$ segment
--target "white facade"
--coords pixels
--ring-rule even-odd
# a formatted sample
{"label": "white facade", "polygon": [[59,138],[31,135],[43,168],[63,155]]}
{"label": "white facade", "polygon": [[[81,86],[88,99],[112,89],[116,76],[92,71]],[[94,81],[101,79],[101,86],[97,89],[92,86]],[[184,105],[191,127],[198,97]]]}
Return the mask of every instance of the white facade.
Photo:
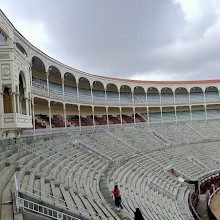
{"label": "white facade", "polygon": [[[34,115],[34,98],[41,98],[48,102],[49,115],[51,119],[51,111],[50,104],[52,101],[62,103],[65,117],[66,104],[76,105],[79,111],[80,116],[80,106],[90,106],[93,113],[93,120],[94,122],[95,108],[101,107],[105,108],[107,117],[109,108],[118,108],[122,116],[122,108],[131,108],[135,116],[136,108],[145,108],[148,114],[151,108],[159,107],[162,116],[163,109],[167,107],[173,108],[175,115],[179,107],[186,106],[191,110],[194,105],[204,106],[205,112],[208,105],[216,106],[220,104],[220,97],[219,93],[220,87],[220,80],[216,80],[187,82],[149,82],[115,79],[97,76],[86,73],[67,66],[48,56],[33,46],[17,31],[4,14],[0,10],[0,45],[0,70],[1,74],[0,81],[0,138],[15,136],[23,129],[32,128],[32,119]],[[43,71],[42,75],[45,79],[47,93],[44,94],[32,89],[32,67],[34,59],[40,60],[43,66]],[[65,88],[65,78],[67,73],[73,76],[77,93],[75,101],[72,100],[65,96],[64,92]],[[62,87],[62,95],[55,95],[50,93],[50,75],[53,74],[53,67],[60,76],[60,84]],[[79,92],[81,79],[87,80],[88,87],[92,97],[82,101]],[[104,101],[98,103],[95,99],[94,90],[95,81],[103,86]],[[110,102],[107,97],[109,85],[114,86],[118,95],[118,102]],[[212,101],[207,101],[206,92],[210,88],[215,90],[219,97]],[[176,101],[178,89],[184,90],[188,101],[183,103]],[[130,104],[122,102],[123,88],[127,89],[131,95],[131,100]],[[194,102],[191,97],[192,90],[200,91],[202,97],[199,102]],[[142,94],[146,98],[146,102],[141,103],[135,101],[138,89],[143,91]],[[155,90],[158,97],[158,103],[150,100],[150,92],[151,88]],[[167,90],[172,100],[168,102],[163,98],[163,94],[167,94]]]}

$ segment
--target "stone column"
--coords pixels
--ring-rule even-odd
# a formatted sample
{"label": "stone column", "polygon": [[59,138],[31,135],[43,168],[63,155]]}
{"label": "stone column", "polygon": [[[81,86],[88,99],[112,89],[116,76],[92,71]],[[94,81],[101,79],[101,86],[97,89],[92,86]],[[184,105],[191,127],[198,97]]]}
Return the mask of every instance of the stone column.
{"label": "stone column", "polygon": [[134,120],[134,124],[136,124],[136,120],[135,111],[135,107],[133,107]]}
{"label": "stone column", "polygon": [[175,115],[176,121],[177,124],[177,117],[176,106],[174,106]]}
{"label": "stone column", "polygon": [[191,105],[189,106],[190,108],[190,116],[192,122],[192,114]]}
{"label": "stone column", "polygon": [[134,93],[135,92],[131,91],[132,97],[133,107],[135,104],[134,97]]}
{"label": "stone column", "polygon": [[206,122],[207,120],[207,107],[206,109],[207,105],[206,102],[205,91],[203,91],[204,100],[205,114]]}
{"label": "stone column", "polygon": [[121,104],[120,93],[120,89],[118,90],[119,98],[119,106],[121,106]]}
{"label": "stone column", "polygon": [[161,117],[162,123],[163,125],[163,116],[162,111],[162,107],[160,107]]}
{"label": "stone column", "polygon": [[160,104],[161,107],[162,103],[161,92],[159,92]]}
{"label": "stone column", "polygon": [[76,83],[77,89],[77,93],[78,105],[79,103],[79,92],[78,83]]}
{"label": "stone column", "polygon": [[120,116],[121,126],[121,128],[123,123],[122,122],[122,110],[120,106]]}
{"label": "stone column", "polygon": [[92,86],[90,88],[91,92],[91,96],[92,106],[94,104],[93,93],[93,87]]}
{"label": "stone column", "polygon": [[81,132],[81,117],[80,110],[80,106],[78,106],[79,119],[79,124],[80,130]]}
{"label": "stone column", "polygon": [[17,113],[16,102],[16,96],[15,92],[12,92],[13,102],[13,113]]}
{"label": "stone column", "polygon": [[64,117],[65,129],[67,126],[66,113],[66,108],[65,103],[63,103],[64,113]]}
{"label": "stone column", "polygon": [[191,101],[190,92],[188,92],[189,101],[189,105],[191,105]]}
{"label": "stone column", "polygon": [[107,99],[106,88],[105,91],[105,104],[107,107]]}
{"label": "stone column", "polygon": [[35,131],[35,117],[34,104],[34,97],[32,97],[32,113],[33,117],[32,115],[33,119],[33,125]]}
{"label": "stone column", "polygon": [[64,80],[65,79],[61,78],[62,84],[62,89],[63,101],[64,99]]}
{"label": "stone column", "polygon": [[31,103],[31,99],[29,97],[29,114],[32,115]]}
{"label": "stone column", "polygon": [[20,97],[18,92],[16,95],[17,96],[16,101],[17,99],[17,113],[20,113]]}
{"label": "stone column", "polygon": [[205,90],[204,92],[203,90],[203,96],[204,102],[206,105],[206,103]]}
{"label": "stone column", "polygon": [[107,120],[107,125],[109,128],[109,122],[108,111],[108,107],[106,107]]}
{"label": "stone column", "polygon": [[93,119],[93,125],[95,131],[95,119],[94,110],[94,106],[92,106]]}
{"label": "stone column", "polygon": [[174,101],[174,105],[176,105],[176,104],[175,91],[174,93],[173,91]]}
{"label": "stone column", "polygon": [[48,99],[48,103],[49,115],[49,120],[50,130],[52,127],[52,125],[51,120],[52,122],[51,117],[51,110],[50,101]]}
{"label": "stone column", "polygon": [[148,100],[147,95],[147,91],[145,91],[146,101],[146,107],[148,107]]}
{"label": "stone column", "polygon": [[28,98],[26,96],[25,100],[26,106],[26,115],[29,115],[29,107]]}
{"label": "stone column", "polygon": [[3,95],[3,91],[1,91],[0,94],[0,114],[4,114],[4,108]]}
{"label": "stone column", "polygon": [[207,105],[205,104],[204,108],[205,106],[205,112],[206,122],[208,120],[207,111]]}
{"label": "stone column", "polygon": [[49,74],[50,73],[46,72],[47,82],[47,86],[48,94],[48,98],[50,96],[49,87]]}
{"label": "stone column", "polygon": [[147,108],[147,112],[148,122],[148,128],[150,125],[150,119],[149,108]]}

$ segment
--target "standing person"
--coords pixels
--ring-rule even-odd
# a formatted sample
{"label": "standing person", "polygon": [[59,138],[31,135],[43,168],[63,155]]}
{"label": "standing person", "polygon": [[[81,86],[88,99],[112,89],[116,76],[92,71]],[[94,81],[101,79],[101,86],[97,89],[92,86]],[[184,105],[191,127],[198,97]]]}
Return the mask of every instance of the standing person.
{"label": "standing person", "polygon": [[138,220],[144,220],[144,219],[141,212],[140,212],[139,208],[136,208],[136,212],[134,212],[135,218],[133,219]]}
{"label": "standing person", "polygon": [[121,201],[120,193],[117,185],[115,185],[114,190],[115,191],[112,191],[114,195],[115,199],[115,207],[118,211],[119,210],[119,206],[121,205],[120,199]]}

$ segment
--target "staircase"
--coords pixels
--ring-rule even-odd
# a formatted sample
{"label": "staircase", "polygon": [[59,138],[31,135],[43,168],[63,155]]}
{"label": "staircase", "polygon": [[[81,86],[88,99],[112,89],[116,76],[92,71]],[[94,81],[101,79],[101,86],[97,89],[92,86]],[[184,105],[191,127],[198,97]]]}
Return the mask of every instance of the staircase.
{"label": "staircase", "polygon": [[109,189],[109,180],[108,182],[110,175],[111,171],[115,168],[113,167],[108,167],[104,173],[103,174],[101,180],[100,178],[99,187],[100,191],[102,194],[105,200],[112,208],[115,214],[120,218],[117,219],[125,220],[129,220],[134,219],[132,215],[124,210],[125,209],[121,210],[121,209],[118,211],[114,209],[115,204],[114,203],[114,199],[110,192],[114,189]]}

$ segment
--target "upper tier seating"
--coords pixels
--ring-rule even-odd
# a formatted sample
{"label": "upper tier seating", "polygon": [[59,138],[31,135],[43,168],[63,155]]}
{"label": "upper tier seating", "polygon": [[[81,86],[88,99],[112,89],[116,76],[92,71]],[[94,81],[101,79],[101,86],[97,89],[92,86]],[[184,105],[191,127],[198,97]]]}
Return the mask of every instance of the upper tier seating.
{"label": "upper tier seating", "polygon": [[106,93],[107,101],[108,105],[119,105],[119,96],[118,92],[113,92],[107,91]]}
{"label": "upper tier seating", "polygon": [[209,91],[211,92],[205,92],[205,99],[206,103],[219,103],[220,99],[219,96],[219,92],[213,91]]}
{"label": "upper tier seating", "polygon": [[191,92],[190,95],[190,102],[191,104],[204,103],[204,94],[201,92]]}
{"label": "upper tier seating", "polygon": [[121,92],[120,95],[120,102],[122,106],[132,106],[133,104],[132,98],[132,94],[130,93]]}
{"label": "upper tier seating", "polygon": [[161,104],[164,105],[174,105],[174,95],[171,93],[172,94],[168,93],[161,93]]}
{"label": "upper tier seating", "polygon": [[101,104],[106,103],[105,96],[105,92],[103,91],[93,90],[93,103],[98,105],[99,104],[103,105]]}
{"label": "upper tier seating", "polygon": [[144,93],[134,93],[134,101],[136,106],[146,106],[147,105],[146,102],[146,94]]}
{"label": "upper tier seating", "polygon": [[155,106],[160,105],[160,97],[158,93],[157,94],[155,93],[148,93],[147,96],[147,104],[150,106]]}
{"label": "upper tier seating", "polygon": [[180,104],[189,104],[189,97],[188,93],[175,93],[175,102],[177,105]]}
{"label": "upper tier seating", "polygon": [[[134,104],[137,106],[146,106],[146,102],[148,106],[159,106],[160,104],[165,105],[174,105],[174,98],[176,104],[179,105],[185,104],[188,105],[189,103],[189,98],[191,104],[201,104],[205,102],[208,103],[219,103],[220,98],[219,97],[219,93],[215,91],[205,92],[205,98],[203,92],[190,92],[190,98],[188,93],[175,93],[175,98],[172,93],[161,93],[161,99],[159,93],[148,93],[146,98],[146,93],[134,93]],[[119,96],[118,92],[107,91],[105,99],[105,92],[98,90],[92,90],[93,96],[93,103],[99,105],[105,105],[107,100],[108,105],[118,105],[119,101]],[[48,95],[47,88],[47,81],[43,80],[33,77],[32,85],[33,91],[41,95],[46,96]],[[76,103],[78,100],[77,90],[76,87],[66,86],[65,84],[64,89],[64,96],[65,100]],[[49,84],[50,92],[50,96],[57,99],[63,99],[63,89],[61,84],[54,83],[50,82]],[[86,103],[91,104],[92,102],[91,93],[91,89],[87,89],[79,88],[79,101],[82,103]],[[122,92],[121,91],[120,96],[121,106],[132,106],[133,104],[132,97],[132,93]]]}

